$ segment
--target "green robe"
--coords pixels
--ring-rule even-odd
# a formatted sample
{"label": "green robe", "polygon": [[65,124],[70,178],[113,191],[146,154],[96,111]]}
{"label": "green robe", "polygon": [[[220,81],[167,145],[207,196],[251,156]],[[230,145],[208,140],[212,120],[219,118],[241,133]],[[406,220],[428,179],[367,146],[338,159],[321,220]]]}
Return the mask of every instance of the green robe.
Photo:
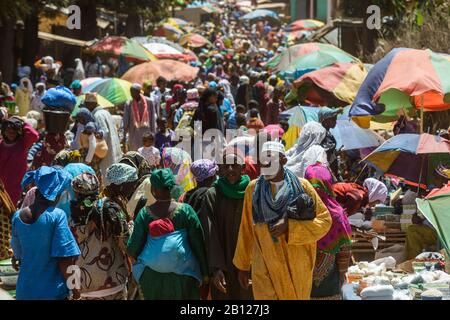
{"label": "green robe", "polygon": [[[139,284],[145,300],[170,300],[193,299],[200,299],[199,283],[195,278],[188,276],[171,273],[160,273],[146,267],[139,281]],[[201,272],[203,277],[208,276],[208,269],[204,244],[203,231],[199,220],[195,212],[192,207],[186,204],[179,204],[177,209],[171,220],[174,226],[175,230],[186,229],[188,236],[190,246],[194,255],[197,259],[199,263]],[[148,206],[141,210],[136,218],[132,235],[128,242],[128,252],[133,258],[137,258],[142,251],[146,243],[149,232],[149,225],[152,221],[160,219],[149,211]]]}

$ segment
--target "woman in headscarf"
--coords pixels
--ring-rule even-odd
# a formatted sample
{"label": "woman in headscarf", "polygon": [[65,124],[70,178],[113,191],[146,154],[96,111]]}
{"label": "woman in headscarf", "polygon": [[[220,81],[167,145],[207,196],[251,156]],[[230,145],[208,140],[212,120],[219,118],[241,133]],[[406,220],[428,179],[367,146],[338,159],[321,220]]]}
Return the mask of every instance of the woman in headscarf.
{"label": "woman in headscarf", "polygon": [[251,99],[250,94],[251,92],[249,84],[250,79],[246,76],[242,76],[239,80],[239,85],[237,89],[235,101],[236,105],[241,105],[245,106],[246,110],[248,108],[248,104]]}
{"label": "woman in headscarf", "polygon": [[133,167],[137,170],[138,174],[138,181],[136,185],[137,187],[127,203],[127,211],[130,218],[133,219],[137,216],[138,212],[145,206],[149,206],[155,202],[155,200],[151,192],[151,182],[150,184],[151,167],[143,156],[137,152],[131,151],[123,156],[119,162],[125,164],[129,165]]}
{"label": "woman in headscarf", "polygon": [[76,65],[72,81],[85,79],[85,72],[82,61],[80,58],[76,58],[75,61]]}
{"label": "woman in headscarf", "polygon": [[345,278],[345,274],[348,268],[350,257],[350,249],[352,242],[352,230],[344,210],[335,199],[335,195],[332,189],[332,183],[333,179],[331,173],[328,168],[320,164],[314,164],[307,168],[305,174],[305,178],[310,182],[329,211],[332,219],[332,224],[330,229],[326,235],[317,242],[317,256],[313,276],[313,286],[311,294],[312,298],[331,300],[340,299],[340,290]]}
{"label": "woman in headscarf", "polygon": [[42,116],[43,109],[45,106],[42,102],[41,100],[44,95],[46,92],[46,88],[45,83],[40,82],[35,85],[36,90],[32,95],[30,102],[30,110],[33,110],[39,112]]}
{"label": "woman in headscarf", "polygon": [[71,203],[71,216],[70,225],[81,251],[83,255],[79,256],[75,263],[80,268],[81,274],[81,286],[80,291],[81,299],[88,300],[126,300],[126,286],[130,271],[125,250],[129,235],[129,231],[125,214],[120,206],[109,199],[101,199],[99,195],[99,182],[96,176],[90,173],[84,173],[75,177],[71,184],[75,194],[75,198]]}
{"label": "woman in headscarf", "polygon": [[248,175],[242,175],[244,159],[237,155],[236,150],[226,151],[224,157],[224,163],[221,167],[221,174],[219,178],[208,191],[204,196],[199,215],[202,217],[201,221],[207,221],[207,225],[203,225],[207,246],[207,254],[210,274],[213,275],[211,290],[211,295],[213,300],[222,299],[226,299],[230,300],[239,299],[247,300],[252,298],[251,290],[245,290],[239,285],[238,278],[238,271],[233,264],[233,259],[237,243],[238,236],[242,213],[245,190],[250,181]]}
{"label": "woman in headscarf", "polygon": [[16,205],[20,198],[22,192],[21,181],[27,169],[27,159],[28,149],[37,141],[39,136],[37,131],[28,124],[23,122],[20,118],[12,117],[1,122],[1,132],[2,138],[0,141],[0,179],[3,183],[6,191],[9,195],[14,205]]}
{"label": "woman in headscarf", "polygon": [[27,113],[30,109],[30,105],[31,97],[33,93],[33,87],[30,80],[29,79],[24,77],[20,80],[20,84],[16,91],[15,97],[16,99],[16,103],[19,108],[19,116],[26,116]]}
{"label": "woman in headscarf", "polygon": [[192,160],[189,154],[185,151],[179,148],[174,147],[170,148],[164,148],[162,154],[162,164],[164,168],[169,168],[175,176],[177,186],[174,187],[172,191],[172,195],[174,199],[178,199],[183,193],[188,191],[194,188],[196,184],[190,168]]}
{"label": "woman in headscarf", "polygon": [[[33,300],[37,299],[54,300],[62,300],[68,298],[70,292],[67,287],[68,279],[72,275],[70,266],[74,264],[75,259],[80,255],[80,250],[69,228],[66,215],[62,210],[55,208],[55,204],[62,191],[70,184],[70,177],[63,169],[44,166],[37,170],[28,172],[21,183],[23,187],[33,183],[37,186],[35,201],[28,207],[21,209],[14,214],[12,221],[12,239],[11,244],[14,252],[13,265],[19,272],[16,291],[17,300]],[[79,293],[76,289],[72,289],[74,298],[79,298]]]}
{"label": "woman in headscarf", "polygon": [[230,102],[231,107],[233,108],[236,106],[233,95],[232,96],[231,89],[231,85],[229,81],[225,79],[223,79],[218,82],[219,89],[221,89],[224,94],[226,99]]}
{"label": "woman in headscarf", "polygon": [[181,84],[175,84],[172,88],[172,97],[166,101],[166,110],[167,118],[169,122],[169,126],[170,128],[174,128],[173,126],[173,122],[174,114],[178,108],[179,107],[183,104],[185,103],[186,96],[185,93],[184,86]]}
{"label": "woman in headscarf", "polygon": [[[195,211],[187,204],[178,203],[171,199],[171,190],[175,185],[175,179],[170,169],[156,169],[151,176],[152,192],[157,202],[141,210],[136,218],[133,232],[128,243],[128,253],[136,262],[133,267],[133,275],[138,282],[145,300],[170,299],[200,299],[200,290],[199,286],[208,282],[208,270],[204,244],[202,227]],[[164,243],[166,254],[160,251],[162,243]],[[170,256],[174,254],[180,258],[174,259]]]}
{"label": "woman in headscarf", "polygon": [[198,107],[194,114],[193,118],[194,122],[197,121],[202,121],[202,133],[204,133],[210,129],[216,129],[224,133],[224,123],[222,115],[219,107],[217,103],[218,101],[218,94],[215,89],[207,88],[203,93],[200,99]]}
{"label": "woman in headscarf", "polygon": [[183,202],[191,205],[196,212],[199,213],[202,205],[202,201],[203,197],[208,190],[216,180],[216,175],[218,171],[218,166],[214,161],[207,159],[200,159],[191,163],[190,169],[194,177],[197,184],[195,188],[190,190],[183,195],[180,199]]}
{"label": "woman in headscarf", "polygon": [[350,216],[356,213],[360,210],[367,207],[371,207],[378,203],[382,203],[386,200],[388,193],[388,189],[383,183],[376,179],[372,178],[369,178],[364,181],[363,185],[356,183],[335,183],[333,186],[333,191],[336,195],[336,199],[340,205],[344,208],[347,216]]}
{"label": "woman in headscarf", "polygon": [[299,177],[304,177],[304,173],[307,167],[317,162],[318,161],[324,165],[328,164],[326,152],[320,145],[326,135],[326,129],[319,123],[313,121],[307,123],[303,128],[295,145],[286,152],[286,156],[288,159],[286,166]]}
{"label": "woman in headscarf", "polygon": [[269,102],[270,98],[266,91],[266,87],[262,81],[258,81],[254,86],[256,94],[255,99],[259,104],[259,109],[261,117],[261,119],[265,124],[269,124],[272,123],[271,120],[271,116],[270,111],[267,107],[267,103]]}

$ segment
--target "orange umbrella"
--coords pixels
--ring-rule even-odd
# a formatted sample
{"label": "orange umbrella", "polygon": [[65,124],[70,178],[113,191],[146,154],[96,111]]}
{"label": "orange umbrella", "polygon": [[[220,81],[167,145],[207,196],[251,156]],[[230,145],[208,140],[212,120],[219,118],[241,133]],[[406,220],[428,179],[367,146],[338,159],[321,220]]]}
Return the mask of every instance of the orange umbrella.
{"label": "orange umbrella", "polygon": [[141,84],[148,80],[152,82],[152,84],[156,84],[156,79],[160,76],[165,77],[168,81],[175,80],[190,82],[195,79],[199,70],[199,69],[178,61],[161,59],[160,60],[144,63],[133,67],[122,76],[122,79],[134,83],[139,83]]}

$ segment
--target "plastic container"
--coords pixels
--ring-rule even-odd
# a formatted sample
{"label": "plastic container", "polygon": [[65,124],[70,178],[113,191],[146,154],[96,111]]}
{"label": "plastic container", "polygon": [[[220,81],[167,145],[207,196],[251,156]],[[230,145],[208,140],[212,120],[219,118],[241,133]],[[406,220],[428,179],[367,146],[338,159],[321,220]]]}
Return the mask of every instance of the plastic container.
{"label": "plastic container", "polygon": [[9,287],[15,287],[17,282],[18,277],[18,273],[12,266],[12,264],[10,259],[6,260],[0,261],[0,280],[4,286]]}
{"label": "plastic container", "polygon": [[69,123],[70,113],[65,111],[48,110],[44,110],[43,112],[44,116],[44,120],[46,131],[50,133],[64,133],[68,128]]}

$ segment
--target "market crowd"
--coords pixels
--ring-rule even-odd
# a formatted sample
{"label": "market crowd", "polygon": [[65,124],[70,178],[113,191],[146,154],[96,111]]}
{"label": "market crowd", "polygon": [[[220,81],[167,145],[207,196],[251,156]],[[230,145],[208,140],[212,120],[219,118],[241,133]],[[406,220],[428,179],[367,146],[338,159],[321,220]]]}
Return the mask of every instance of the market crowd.
{"label": "market crowd", "polygon": [[[354,161],[336,148],[336,141],[330,131],[336,124],[340,109],[320,108],[318,121],[307,122],[294,145],[288,147],[285,137],[290,128],[283,112],[289,108],[283,100],[291,84],[264,69],[263,65],[283,44],[268,22],[260,22],[249,28],[234,21],[227,11],[221,25],[212,30],[202,29],[203,34],[212,41],[214,49],[198,51],[200,72],[192,82],[169,81],[162,76],[154,83],[132,84],[130,91],[131,98],[126,104],[108,109],[101,106],[97,93],[82,93],[84,78],[99,76],[99,65],[94,58],[83,64],[80,58],[70,88],[61,86],[59,66],[51,57],[42,58],[42,75],[32,82],[29,68],[21,69],[22,76],[18,87],[1,82],[0,199],[0,260],[11,258],[19,275],[16,294],[18,299],[339,299],[340,292],[351,257],[352,230],[347,217],[363,211],[369,218],[374,205],[386,203],[392,187],[390,179],[378,177],[373,169],[355,171]],[[186,142],[179,134],[183,130],[195,138],[195,126],[201,122],[201,135],[213,128],[224,135],[212,142],[202,141],[202,150],[212,143],[220,143],[213,157],[196,159],[179,145]],[[415,229],[409,240],[408,255],[413,257],[437,241],[435,231],[417,215]],[[80,286],[67,287],[74,275],[72,265],[80,269]],[[438,171],[445,184],[449,169],[440,167]],[[227,141],[226,130],[235,130],[232,139]],[[402,124],[401,130],[414,130]],[[9,108],[13,100],[17,108]]]}

